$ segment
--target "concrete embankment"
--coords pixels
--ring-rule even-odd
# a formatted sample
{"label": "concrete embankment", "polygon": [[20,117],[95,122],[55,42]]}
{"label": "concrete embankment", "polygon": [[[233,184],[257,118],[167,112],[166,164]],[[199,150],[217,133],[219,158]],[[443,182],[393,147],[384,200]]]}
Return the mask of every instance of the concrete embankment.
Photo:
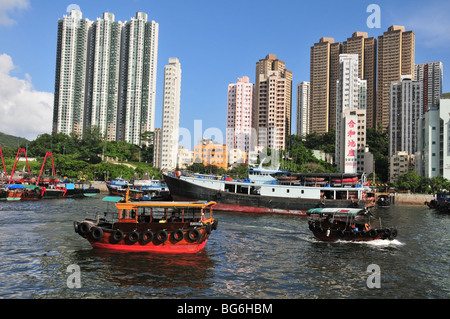
{"label": "concrete embankment", "polygon": [[105,182],[103,181],[95,181],[92,183],[92,187],[97,188],[101,191],[99,192],[108,192],[108,190]]}
{"label": "concrete embankment", "polygon": [[426,201],[430,202],[435,196],[431,194],[416,194],[398,193],[397,193],[390,195],[394,197],[392,203],[396,204],[407,205],[423,205]]}

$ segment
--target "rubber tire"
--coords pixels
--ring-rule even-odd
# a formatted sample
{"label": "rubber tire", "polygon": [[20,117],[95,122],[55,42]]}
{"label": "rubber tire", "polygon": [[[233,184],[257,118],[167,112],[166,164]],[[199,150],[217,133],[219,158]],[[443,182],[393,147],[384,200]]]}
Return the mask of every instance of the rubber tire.
{"label": "rubber tire", "polygon": [[154,237],[153,233],[149,230],[147,231],[145,231],[141,233],[140,238],[143,243],[148,243],[152,241]]}
{"label": "rubber tire", "polygon": [[181,241],[184,237],[184,232],[180,229],[178,229],[172,232],[172,237],[175,242],[177,242]]}
{"label": "rubber tire", "polygon": [[104,233],[102,228],[98,227],[92,227],[92,237],[95,241],[99,241],[103,236]]}
{"label": "rubber tire", "polygon": [[199,231],[196,229],[192,229],[188,232],[188,236],[191,241],[195,242],[199,240],[200,239],[200,235],[201,235]]}
{"label": "rubber tire", "polygon": [[133,231],[127,234],[127,239],[131,244],[135,244],[139,239],[139,234],[135,231]]}
{"label": "rubber tire", "polygon": [[156,231],[155,238],[159,243],[164,243],[168,238],[168,234],[165,230],[161,230],[157,232]]}
{"label": "rubber tire", "polygon": [[120,242],[124,238],[124,234],[121,230],[117,229],[112,232],[111,237],[112,241],[116,243]]}

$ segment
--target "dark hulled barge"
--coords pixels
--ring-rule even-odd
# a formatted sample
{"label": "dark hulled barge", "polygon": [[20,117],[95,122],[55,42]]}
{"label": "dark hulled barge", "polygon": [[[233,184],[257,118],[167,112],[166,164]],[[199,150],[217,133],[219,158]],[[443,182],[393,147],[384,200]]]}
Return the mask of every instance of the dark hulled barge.
{"label": "dark hulled barge", "polygon": [[187,175],[176,172],[172,174],[162,174],[174,200],[203,200],[216,202],[215,210],[256,213],[277,213],[282,214],[305,215],[309,209],[322,207],[341,208],[351,207],[356,209],[374,206],[374,194],[370,188],[352,179],[352,184],[344,184],[341,178],[334,185],[332,176],[328,182],[324,177],[320,181],[309,179],[293,179],[286,175],[278,176],[276,171],[269,171],[262,169],[249,170],[249,178],[244,181],[229,180],[228,178],[219,178],[215,176],[199,175]]}

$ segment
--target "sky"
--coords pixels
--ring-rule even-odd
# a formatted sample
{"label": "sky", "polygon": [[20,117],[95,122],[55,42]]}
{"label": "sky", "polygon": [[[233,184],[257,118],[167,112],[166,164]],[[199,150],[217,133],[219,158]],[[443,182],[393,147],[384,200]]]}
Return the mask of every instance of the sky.
{"label": "sky", "polygon": [[[139,11],[146,12],[150,19],[159,23],[159,43],[157,73],[156,112],[155,127],[161,127],[164,67],[171,56],[179,58],[182,70],[180,128],[192,136],[185,137],[183,145],[189,148],[198,140],[198,134],[219,140],[226,138],[219,132],[225,132],[227,111],[227,84],[236,82],[239,77],[247,75],[254,84],[256,63],[268,54],[273,54],[286,63],[286,68],[293,72],[293,115],[292,132],[295,132],[296,96],[296,84],[302,81],[309,81],[310,47],[322,37],[333,37],[337,43],[344,41],[356,31],[367,32],[369,36],[378,37],[392,25],[404,25],[406,29],[414,31],[416,36],[415,63],[442,61],[444,66],[443,92],[450,92],[450,85],[445,76],[446,68],[450,63],[450,0],[391,0],[385,1],[369,0],[315,1],[287,0],[268,1],[264,0],[190,0],[88,0],[0,0],[0,132],[27,138],[33,141],[39,134],[51,133],[57,40],[57,23],[72,5],[77,5],[81,10],[84,18],[95,20],[105,12],[113,12],[117,21],[128,21]],[[375,11],[367,10],[370,4],[375,4],[379,7],[380,26],[372,24]]]}

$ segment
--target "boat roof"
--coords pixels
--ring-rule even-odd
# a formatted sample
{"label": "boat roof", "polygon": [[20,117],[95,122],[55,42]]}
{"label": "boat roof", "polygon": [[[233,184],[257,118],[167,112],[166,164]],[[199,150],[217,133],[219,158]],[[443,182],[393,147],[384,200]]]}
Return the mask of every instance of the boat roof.
{"label": "boat roof", "polygon": [[162,201],[150,201],[148,202],[117,202],[115,206],[119,209],[130,209],[142,207],[151,207],[158,208],[156,207],[170,208],[168,207],[177,208],[184,208],[182,207],[191,208],[203,208],[215,206],[216,202],[212,201],[209,202],[205,201],[188,202]]}
{"label": "boat roof", "polygon": [[[330,215],[345,216],[349,216],[353,217],[359,215],[363,215],[369,212],[364,209],[356,208],[315,208],[307,211],[307,215]],[[371,214],[370,211],[369,214]]]}
{"label": "boat roof", "polygon": [[117,196],[106,196],[108,197],[104,197],[103,200],[103,201],[110,202],[117,202],[123,199],[123,197]]}

